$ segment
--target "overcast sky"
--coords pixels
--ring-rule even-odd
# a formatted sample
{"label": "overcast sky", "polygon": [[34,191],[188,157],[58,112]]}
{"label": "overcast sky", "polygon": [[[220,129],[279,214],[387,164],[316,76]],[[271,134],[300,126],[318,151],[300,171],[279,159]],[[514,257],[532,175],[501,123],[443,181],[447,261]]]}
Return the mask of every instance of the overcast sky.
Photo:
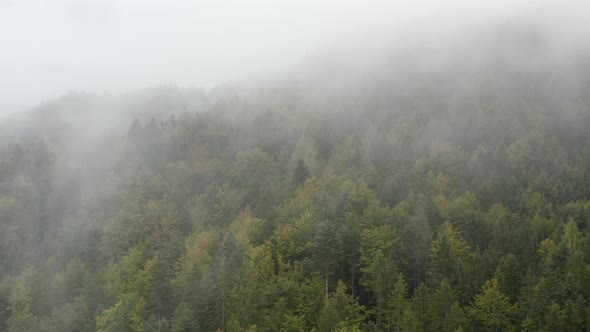
{"label": "overcast sky", "polygon": [[105,92],[121,92],[157,85],[173,85],[183,87],[210,87],[223,82],[261,73],[279,71],[295,63],[306,54],[329,42],[342,39],[349,35],[373,29],[395,29],[409,22],[435,16],[442,16],[459,19],[475,15],[505,15],[515,9],[513,3],[537,4],[542,1],[518,1],[500,0],[488,1],[384,0],[334,1],[302,0],[161,0],[0,0],[0,115],[30,108],[48,99],[73,91]]}

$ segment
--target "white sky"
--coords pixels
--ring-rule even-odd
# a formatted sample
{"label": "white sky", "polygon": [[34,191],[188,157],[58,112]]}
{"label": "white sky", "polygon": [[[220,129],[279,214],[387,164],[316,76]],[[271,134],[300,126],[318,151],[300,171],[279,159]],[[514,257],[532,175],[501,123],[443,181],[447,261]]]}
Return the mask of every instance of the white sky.
{"label": "white sky", "polygon": [[184,87],[210,87],[216,84],[254,74],[278,71],[296,62],[307,53],[331,41],[345,38],[349,34],[373,29],[394,28],[402,23],[434,15],[460,19],[474,14],[507,13],[513,10],[514,3],[534,3],[534,1],[400,0],[327,1],[323,0],[204,0],[0,0],[0,115],[29,108],[70,91],[109,92],[125,91],[162,84]]}

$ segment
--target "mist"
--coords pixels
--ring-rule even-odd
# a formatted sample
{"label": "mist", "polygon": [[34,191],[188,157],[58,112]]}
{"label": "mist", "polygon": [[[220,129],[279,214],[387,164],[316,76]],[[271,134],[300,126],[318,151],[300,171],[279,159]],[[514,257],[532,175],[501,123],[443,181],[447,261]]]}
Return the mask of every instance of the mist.
{"label": "mist", "polygon": [[590,5],[582,2],[514,1],[284,1],[146,1],[0,0],[0,331],[176,331],[583,331],[589,329],[590,257]]}
{"label": "mist", "polygon": [[441,19],[454,22],[494,17],[501,18],[543,4],[535,1],[522,1],[516,6],[508,0],[474,4],[469,1],[440,2],[423,0],[419,1],[284,1],[279,4],[264,0],[243,2],[191,1],[113,1],[27,0],[23,1],[5,0],[0,3],[0,114],[12,113],[29,109],[49,99],[73,92],[126,92],[153,86],[170,85],[186,88],[211,88],[222,83],[247,77],[270,75],[285,70],[305,56],[331,44],[349,40],[361,39],[376,32],[392,33],[410,24],[420,24],[424,30],[432,30]]}

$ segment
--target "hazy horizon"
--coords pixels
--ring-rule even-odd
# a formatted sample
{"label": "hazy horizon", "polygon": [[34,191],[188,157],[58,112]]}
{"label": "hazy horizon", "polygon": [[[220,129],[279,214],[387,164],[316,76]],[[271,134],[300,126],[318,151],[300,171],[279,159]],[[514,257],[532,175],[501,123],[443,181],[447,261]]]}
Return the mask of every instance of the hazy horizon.
{"label": "hazy horizon", "polygon": [[411,1],[323,1],[319,3],[308,1],[287,1],[277,5],[272,1],[261,0],[245,3],[234,1],[220,3],[213,1],[178,1],[171,3],[156,1],[110,1],[30,0],[22,1],[2,0],[0,4],[0,37],[3,51],[0,55],[0,116],[30,109],[46,101],[72,92],[81,91],[92,93],[122,93],[155,86],[176,86],[186,88],[210,88],[229,81],[275,74],[291,67],[307,55],[334,43],[358,39],[375,32],[403,31],[404,25],[435,20],[457,21],[487,17],[507,17],[530,6],[540,6],[548,1],[526,1],[516,6],[507,1],[481,2],[476,4],[461,0],[441,4],[431,0]]}

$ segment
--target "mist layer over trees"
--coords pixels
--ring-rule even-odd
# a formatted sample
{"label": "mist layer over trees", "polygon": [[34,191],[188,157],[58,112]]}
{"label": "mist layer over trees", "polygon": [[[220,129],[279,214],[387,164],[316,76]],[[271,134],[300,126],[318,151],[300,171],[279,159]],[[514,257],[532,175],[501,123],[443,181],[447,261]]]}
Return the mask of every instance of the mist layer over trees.
{"label": "mist layer over trees", "polygon": [[548,35],[541,25],[507,23],[474,29],[448,38],[420,38],[396,48],[363,46],[351,51],[313,54],[291,70],[269,81],[231,83],[207,92],[169,88],[150,89],[127,95],[72,94],[45,104],[2,125],[0,148],[0,331],[524,331],[581,331],[590,329],[590,52],[563,35]]}

